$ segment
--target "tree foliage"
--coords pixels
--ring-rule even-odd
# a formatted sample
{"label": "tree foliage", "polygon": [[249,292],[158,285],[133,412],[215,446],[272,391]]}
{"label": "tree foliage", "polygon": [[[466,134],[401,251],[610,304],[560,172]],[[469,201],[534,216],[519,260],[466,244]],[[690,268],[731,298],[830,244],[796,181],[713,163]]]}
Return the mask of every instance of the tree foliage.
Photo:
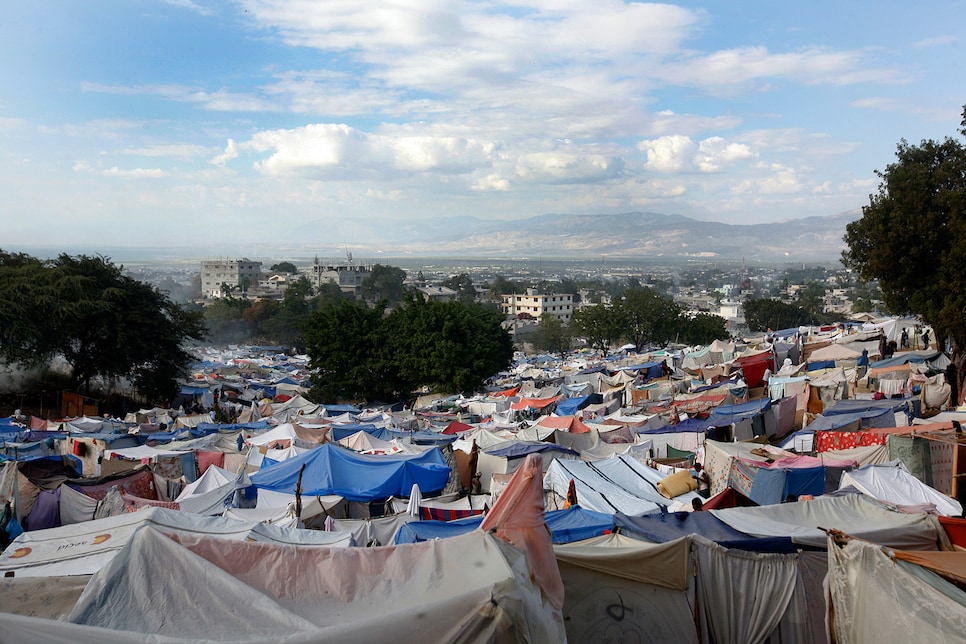
{"label": "tree foliage", "polygon": [[814,315],[800,306],[786,303],[780,300],[768,298],[748,299],[743,305],[746,323],[752,331],[779,330],[814,324],[818,321]]}
{"label": "tree foliage", "polygon": [[387,372],[382,366],[382,353],[384,349],[384,330],[382,326],[383,307],[371,308],[362,303],[344,300],[339,303],[323,307],[312,315],[305,328],[307,350],[316,373],[311,394],[314,400],[331,403],[341,400],[364,400],[384,398],[393,393],[394,383],[389,381]]}
{"label": "tree foliage", "polygon": [[443,281],[442,285],[457,292],[457,298],[461,301],[468,304],[472,303],[476,300],[477,293],[476,289],[469,274],[464,272]]}
{"label": "tree foliage", "polygon": [[298,269],[292,262],[283,261],[272,265],[269,270],[272,272],[279,273],[295,274],[298,273]]}
{"label": "tree foliage", "polygon": [[614,342],[621,336],[622,324],[622,317],[619,312],[605,305],[593,305],[578,309],[572,316],[571,325],[575,335],[583,338],[589,346],[596,349],[606,356]]}
{"label": "tree foliage", "polygon": [[473,391],[488,378],[509,366],[513,352],[512,339],[502,327],[502,315],[481,306],[459,302],[428,302],[409,293],[401,304],[385,316],[382,304],[372,309],[361,303],[344,302],[335,306],[328,306],[313,314],[305,329],[311,366],[319,371],[314,380],[313,393],[323,401],[351,400],[396,399],[426,385],[441,391]]}
{"label": "tree foliage", "polygon": [[5,361],[39,367],[59,356],[70,366],[71,388],[88,390],[93,378],[125,378],[151,401],[167,401],[176,391],[176,385],[192,358],[183,345],[188,339],[200,339],[205,335],[200,314],[177,305],[158,289],[124,274],[122,269],[101,256],[71,256],[63,254],[53,260],[41,261],[25,255],[11,255],[0,251],[0,307],[3,317],[0,321],[0,355]]}
{"label": "tree foliage", "polygon": [[373,302],[384,300],[391,304],[399,303],[403,299],[406,274],[404,270],[398,267],[375,264],[369,274],[364,279],[361,286],[362,296],[368,301]]}
{"label": "tree foliage", "polygon": [[570,350],[572,343],[571,331],[565,323],[555,316],[549,313],[544,313],[540,318],[538,326],[532,337],[531,341],[535,349],[554,354],[562,354]]}
{"label": "tree foliage", "polygon": [[[877,174],[880,180],[877,192],[872,194],[861,218],[847,226],[845,241],[848,247],[843,253],[843,264],[857,271],[862,280],[878,280],[885,303],[891,311],[918,313],[936,332],[937,339],[949,339],[952,349],[952,361],[961,375],[966,357],[966,146],[962,141],[948,137],[942,141],[925,140],[915,146],[902,139],[897,146],[896,160]],[[966,137],[966,106],[959,135]]]}
{"label": "tree foliage", "polygon": [[650,288],[637,287],[625,289],[622,300],[615,307],[622,326],[622,335],[631,343],[638,347],[643,347],[648,341],[662,346],[673,339],[678,328],[677,322],[682,310],[671,298],[665,297]]}
{"label": "tree foliage", "polygon": [[708,313],[698,313],[693,316],[682,315],[677,326],[679,330],[678,340],[683,343],[691,345],[705,345],[710,344],[716,340],[725,340],[730,338],[730,334],[727,329],[727,321],[720,316]]}

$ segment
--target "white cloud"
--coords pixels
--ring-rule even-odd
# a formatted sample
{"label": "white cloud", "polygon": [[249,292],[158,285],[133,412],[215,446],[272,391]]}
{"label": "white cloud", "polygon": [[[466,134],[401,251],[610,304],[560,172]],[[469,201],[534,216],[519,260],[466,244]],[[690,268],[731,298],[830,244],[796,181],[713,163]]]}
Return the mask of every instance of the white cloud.
{"label": "white cloud", "polygon": [[917,49],[922,49],[945,46],[948,45],[956,45],[958,42],[958,38],[953,35],[942,35],[918,41],[913,44],[913,47]]}
{"label": "white cloud", "polygon": [[693,141],[689,136],[679,135],[671,135],[652,140],[641,141],[636,147],[647,154],[646,169],[658,172],[691,172],[695,171],[705,173],[718,172],[737,161],[752,158],[756,156],[751,146],[741,143],[729,142],[721,137],[711,137],[699,142]]}
{"label": "white cloud", "polygon": [[104,171],[103,175],[109,177],[134,178],[148,178],[153,179],[167,177],[168,173],[161,169],[155,168],[145,168],[123,169],[114,166],[109,169]]}
{"label": "white cloud", "polygon": [[166,4],[191,11],[200,15],[207,16],[213,15],[214,11],[210,8],[199,4],[190,0],[161,0]]}

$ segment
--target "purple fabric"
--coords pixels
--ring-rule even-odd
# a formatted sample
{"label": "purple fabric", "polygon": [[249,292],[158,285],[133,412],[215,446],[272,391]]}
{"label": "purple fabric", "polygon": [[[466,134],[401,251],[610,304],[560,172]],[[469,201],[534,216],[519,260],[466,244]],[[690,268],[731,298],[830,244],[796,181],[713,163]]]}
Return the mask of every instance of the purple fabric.
{"label": "purple fabric", "polygon": [[41,491],[36,500],[30,513],[24,520],[23,526],[26,531],[31,531],[61,526],[59,503],[60,505],[60,487],[56,488],[58,489]]}

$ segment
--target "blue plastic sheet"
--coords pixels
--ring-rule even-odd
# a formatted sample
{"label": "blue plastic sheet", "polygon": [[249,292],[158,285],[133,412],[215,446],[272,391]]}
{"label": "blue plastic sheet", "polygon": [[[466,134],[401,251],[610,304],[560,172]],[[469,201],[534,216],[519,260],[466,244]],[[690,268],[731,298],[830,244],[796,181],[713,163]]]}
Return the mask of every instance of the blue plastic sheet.
{"label": "blue plastic sheet", "polygon": [[358,454],[332,444],[328,443],[253,474],[250,481],[258,488],[294,494],[301,469],[305,467],[302,477],[302,495],[340,495],[351,501],[366,502],[385,499],[391,496],[407,497],[416,483],[424,493],[440,492],[449,480],[450,470],[439,449],[432,449],[416,456],[373,456]]}

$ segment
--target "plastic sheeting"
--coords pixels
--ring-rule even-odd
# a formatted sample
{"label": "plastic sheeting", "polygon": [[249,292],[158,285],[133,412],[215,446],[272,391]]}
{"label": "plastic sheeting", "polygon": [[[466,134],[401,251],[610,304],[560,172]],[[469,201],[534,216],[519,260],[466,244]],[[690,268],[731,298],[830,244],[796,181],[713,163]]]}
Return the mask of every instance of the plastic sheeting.
{"label": "plastic sheeting", "polygon": [[331,444],[324,444],[320,447],[255,473],[251,477],[252,483],[260,488],[294,494],[303,464],[305,468],[302,478],[302,493],[308,495],[340,495],[351,501],[368,501],[408,495],[414,483],[425,493],[437,492],[444,488],[450,476],[450,469],[439,450],[434,449],[415,456],[372,456],[357,454]]}
{"label": "plastic sheeting", "polygon": [[641,515],[659,511],[663,505],[675,510],[685,506],[690,507],[693,498],[698,498],[697,493],[691,492],[669,500],[658,492],[656,486],[665,476],[629,456],[619,456],[614,458],[591,462],[555,460],[548,469],[544,481],[544,487],[553,491],[561,497],[566,497],[570,481],[574,480],[579,504],[584,508],[604,513],[613,514],[619,512],[630,515]]}
{"label": "plastic sheeting", "polygon": [[321,545],[346,547],[351,545],[351,534],[302,530],[292,530],[259,523],[238,521],[216,517],[207,517],[158,508],[149,508],[144,510],[57,528],[25,533],[19,536],[0,556],[0,573],[14,572],[16,576],[84,575],[95,573],[115,557],[137,531],[148,524],[165,533],[217,535],[221,539],[253,540],[287,544]]}
{"label": "plastic sheeting", "polygon": [[869,465],[843,474],[840,484],[840,488],[851,486],[880,501],[891,504],[913,506],[925,504],[934,505],[939,514],[949,517],[957,517],[962,515],[963,507],[958,501],[926,485],[914,477],[898,462],[877,465]]}
{"label": "plastic sheeting", "polygon": [[879,544],[911,550],[934,550],[940,541],[942,529],[934,516],[904,514],[892,511],[873,499],[862,495],[853,494],[840,497],[823,496],[809,501],[752,508],[734,508],[709,511],[716,517],[739,532],[762,537],[789,537],[796,543],[820,548],[826,545],[826,536],[822,529],[836,529]]}

